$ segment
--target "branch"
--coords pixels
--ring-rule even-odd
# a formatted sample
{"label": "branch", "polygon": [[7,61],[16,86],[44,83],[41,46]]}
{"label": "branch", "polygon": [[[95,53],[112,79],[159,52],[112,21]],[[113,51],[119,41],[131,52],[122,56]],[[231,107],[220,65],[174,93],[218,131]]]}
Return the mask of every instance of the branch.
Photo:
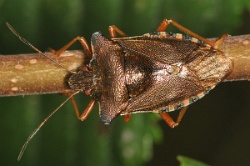
{"label": "branch", "polygon": [[[67,81],[69,73],[64,69],[53,62],[44,56],[37,53],[35,54],[24,54],[14,55],[0,56],[0,96],[5,96],[26,95],[37,94],[60,93],[66,93],[71,91],[67,85]],[[226,56],[233,60],[234,64],[234,70],[224,81],[250,80],[250,35],[243,35],[241,36],[227,37],[219,47],[219,49],[224,52]],[[55,55],[49,53],[45,53],[50,57],[67,68],[72,71],[76,70],[88,62],[84,62],[85,54],[81,51],[66,51],[58,57]]]}
{"label": "branch", "polygon": [[[22,54],[16,55],[0,56],[0,79],[1,77],[0,86],[0,96],[5,96],[26,95],[37,94],[60,93],[66,93],[71,91],[68,86],[67,83],[68,74],[70,73],[44,56],[37,53],[35,54]],[[58,56],[49,53],[45,53],[50,57],[70,70],[73,71],[82,66],[84,62],[84,55],[82,51],[67,51]]]}
{"label": "branch", "polygon": [[229,81],[250,80],[250,35],[242,35],[240,36],[236,36],[228,37],[223,41],[221,45],[220,44],[218,49],[219,49],[224,52],[226,56],[227,56],[232,60],[234,64],[234,67],[233,72],[223,81]]}

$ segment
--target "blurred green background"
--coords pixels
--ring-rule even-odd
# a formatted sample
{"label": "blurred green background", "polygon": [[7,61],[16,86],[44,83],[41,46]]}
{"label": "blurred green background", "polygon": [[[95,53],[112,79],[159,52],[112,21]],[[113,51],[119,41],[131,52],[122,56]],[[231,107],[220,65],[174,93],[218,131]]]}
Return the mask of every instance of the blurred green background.
{"label": "blurred green background", "polygon": [[[203,99],[190,106],[188,111],[179,127],[171,130],[156,114],[139,114],[132,116],[130,124],[123,122],[123,118],[119,117],[109,126],[105,126],[99,122],[97,107],[85,122],[78,121],[73,110],[71,103],[64,105],[57,114],[52,117],[37,134],[30,143],[21,161],[17,163],[16,159],[21,147],[29,135],[47,115],[57,107],[61,102],[65,100],[65,96],[57,95],[46,95],[7,97],[0,98],[0,165],[119,165],[179,165],[176,155],[184,155],[214,165],[250,165],[250,159],[250,85],[248,81],[223,83],[219,85]],[[78,35],[83,36],[89,40],[93,32],[100,31],[108,37],[108,26],[114,24],[130,36],[153,32],[164,18],[171,18],[204,37],[218,37],[225,33],[235,35],[250,34],[250,0],[244,0],[144,0],[48,0],[0,0],[0,54],[11,54],[28,53],[35,52],[22,43],[7,29],[5,22],[9,22],[18,32],[41,50],[45,50],[50,47],[58,49]],[[82,110],[90,98],[83,95],[77,95],[78,104]],[[76,44],[70,49],[82,49],[80,45]],[[177,31],[173,27],[167,31]],[[178,111],[170,115],[176,116]]]}

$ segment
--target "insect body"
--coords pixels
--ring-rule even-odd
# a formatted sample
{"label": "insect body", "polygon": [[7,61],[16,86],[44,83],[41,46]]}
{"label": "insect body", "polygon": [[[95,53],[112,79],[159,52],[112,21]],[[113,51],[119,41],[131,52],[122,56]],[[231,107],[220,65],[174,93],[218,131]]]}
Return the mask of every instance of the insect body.
{"label": "insect body", "polygon": [[[91,59],[88,66],[84,66],[82,70],[72,74],[68,81],[69,86],[72,90],[72,94],[68,94],[73,104],[77,117],[81,120],[85,120],[97,101],[99,105],[99,112],[101,121],[105,124],[110,124],[113,119],[120,115],[124,115],[127,122],[131,114],[136,113],[154,112],[159,114],[167,123],[171,127],[177,126],[181,120],[185,112],[188,105],[196,101],[204,96],[228,75],[233,70],[233,62],[221,52],[217,47],[227,35],[224,35],[215,42],[207,40],[182,26],[175,21],[166,19],[162,21],[156,32],[133,37],[127,37],[121,30],[114,26],[109,27],[111,39],[106,39],[99,31],[93,34],[91,40],[91,50],[86,40],[82,37],[77,37],[61,49],[54,53],[59,55],[73,44],[77,39],[82,45],[85,52]],[[72,95],[82,92],[93,97],[93,98],[81,115],[75,101]],[[170,23],[191,36],[164,32]],[[55,113],[58,109],[56,109],[30,136],[24,145],[19,156],[20,159],[29,141],[51,115]],[[166,113],[182,109],[176,122]],[[120,34],[123,37],[117,38],[116,33]],[[27,41],[23,40],[26,44],[31,45]]]}
{"label": "insect body", "polygon": [[[99,104],[99,110],[100,118],[103,123],[108,124],[116,117],[120,115],[127,117],[131,114],[135,113],[154,112],[160,114],[170,127],[176,127],[187,109],[183,109],[180,113],[179,118],[176,123],[165,113],[183,108],[203,97],[206,94],[219,82],[232,71],[232,61],[224,55],[225,54],[216,48],[226,35],[224,35],[214,43],[199,36],[188,30],[172,20],[164,20],[157,30],[159,32],[145,34],[141,36],[116,38],[116,31],[123,36],[126,35],[116,27],[111,25],[110,29],[111,39],[107,39],[98,32],[94,33],[91,40],[91,48],[92,58],[89,67],[89,71],[80,72],[70,78],[69,84],[73,90],[78,89],[70,85],[77,82],[78,78],[74,79],[76,75],[81,75],[84,73],[91,73],[92,81],[88,87],[90,93]],[[170,22],[182,30],[198,38],[196,38],[180,34],[168,33],[164,31]],[[85,118],[91,107],[87,107],[87,111],[82,112]],[[80,91],[86,91],[84,87],[81,82]],[[85,77],[80,80],[84,81]]]}

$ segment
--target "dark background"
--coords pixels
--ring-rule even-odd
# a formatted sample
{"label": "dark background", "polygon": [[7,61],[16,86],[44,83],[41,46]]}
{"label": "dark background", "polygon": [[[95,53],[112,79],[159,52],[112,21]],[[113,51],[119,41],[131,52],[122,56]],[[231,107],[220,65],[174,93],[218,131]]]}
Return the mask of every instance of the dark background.
{"label": "dark background", "polygon": [[[16,159],[20,149],[28,136],[48,114],[52,111],[66,98],[58,94],[52,95],[46,95],[7,97],[0,98],[0,165],[111,165],[179,165],[176,156],[183,155],[214,165],[250,165],[250,159],[250,84],[246,81],[230,82],[220,84],[204,98],[191,105],[180,126],[175,129],[170,129],[156,114],[139,114],[132,116],[131,123],[124,123],[122,117],[118,117],[110,126],[105,126],[98,120],[98,110],[96,109],[85,122],[78,121],[73,110],[71,103],[67,103],[57,114],[50,119],[31,141],[21,161],[17,163]],[[114,24],[131,36],[154,31],[164,18],[171,18],[204,37],[218,37],[225,33],[235,35],[250,34],[250,2],[246,0],[171,0],[167,1],[161,0],[106,0],[94,0],[90,1],[84,0],[2,0],[0,4],[0,54],[14,54],[35,52],[22,43],[7,29],[5,22],[8,21],[18,32],[41,50],[45,50],[49,47],[58,49],[78,35],[83,36],[89,40],[93,32],[100,31],[108,37],[108,26]],[[89,98],[79,94],[77,98],[79,106],[83,109]],[[83,49],[77,44],[70,49]],[[173,28],[169,28],[168,31],[178,31]],[[170,115],[176,116],[177,111]]]}

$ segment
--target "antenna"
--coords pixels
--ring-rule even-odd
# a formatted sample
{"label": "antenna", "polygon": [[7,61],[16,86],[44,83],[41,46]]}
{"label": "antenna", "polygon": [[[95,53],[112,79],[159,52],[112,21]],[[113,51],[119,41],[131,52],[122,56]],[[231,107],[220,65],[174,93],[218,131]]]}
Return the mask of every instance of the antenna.
{"label": "antenna", "polygon": [[80,92],[78,91],[74,93],[73,93],[62,103],[52,112],[42,121],[39,125],[30,135],[27,139],[23,146],[22,147],[17,159],[19,161],[20,161],[23,155],[25,150],[26,150],[27,146],[30,141],[40,129],[48,120],[51,117],[59,110],[62,106],[76,94]]}
{"label": "antenna", "polygon": [[[45,123],[49,120],[48,119],[52,117],[63,105],[75,95],[81,91],[77,91],[73,93],[63,102],[52,112],[41,122],[35,130],[31,133],[22,147],[17,159],[19,161],[20,161],[28,145],[28,144],[31,140]],[[28,41],[28,40],[23,37],[7,22],[6,23],[7,27],[11,30],[13,34],[19,38],[19,40],[20,40],[25,44],[36,51],[44,56],[50,60],[54,63],[63,68],[67,71],[74,74],[75,72],[69,70],[64,66],[57,62],[53,59],[44,53],[42,52]]]}
{"label": "antenna", "polygon": [[49,59],[54,63],[63,68],[69,72],[72,73],[76,73],[74,72],[69,70],[64,66],[57,62],[53,59],[44,53],[42,52],[37,48],[33,45],[26,39],[19,34],[7,21],[6,23],[7,27],[11,30],[14,35],[18,37],[20,41],[21,41],[28,46],[36,51]]}

